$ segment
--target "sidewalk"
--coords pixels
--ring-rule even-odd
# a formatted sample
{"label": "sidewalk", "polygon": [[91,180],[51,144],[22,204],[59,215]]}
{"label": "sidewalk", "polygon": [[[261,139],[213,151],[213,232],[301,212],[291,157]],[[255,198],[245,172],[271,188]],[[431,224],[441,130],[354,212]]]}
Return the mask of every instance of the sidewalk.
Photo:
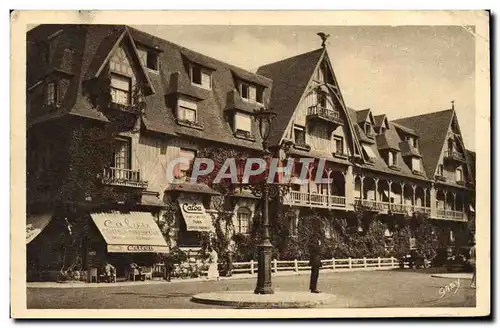
{"label": "sidewalk", "polygon": [[[84,288],[107,287],[138,286],[137,285],[168,284],[172,284],[192,282],[208,282],[207,277],[198,277],[200,278],[172,279],[170,283],[162,279],[142,281],[128,281],[112,283],[88,283],[80,281],[64,282],[27,282],[27,288]],[[325,274],[341,272],[372,271],[386,271],[394,269],[392,268],[354,268],[352,269],[338,269],[334,270],[328,269],[324,269],[320,271],[321,274]],[[221,281],[239,279],[248,279],[257,277],[257,273],[253,274],[239,273],[229,277],[220,277],[219,280]],[[285,271],[274,273],[272,273],[272,276],[288,276],[309,275],[311,270],[302,270],[298,272],[290,271]]]}

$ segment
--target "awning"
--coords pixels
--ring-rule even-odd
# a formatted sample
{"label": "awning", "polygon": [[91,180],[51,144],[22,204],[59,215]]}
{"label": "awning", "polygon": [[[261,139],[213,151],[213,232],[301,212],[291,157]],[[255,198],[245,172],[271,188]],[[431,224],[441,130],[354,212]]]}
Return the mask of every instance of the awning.
{"label": "awning", "polygon": [[52,218],[53,213],[43,213],[45,214],[29,215],[27,216],[26,227],[26,244],[28,244],[38,236],[49,223]]}
{"label": "awning", "polygon": [[186,230],[189,231],[206,231],[204,232],[212,231],[213,227],[211,218],[206,212],[204,206],[201,201],[195,201],[185,198],[178,198],[178,202],[181,210],[181,212],[186,224]]}
{"label": "awning", "polygon": [[144,252],[169,253],[169,248],[160,230],[151,213],[145,212],[132,212],[128,213],[114,212],[96,213],[90,214],[93,220],[107,244],[108,252],[121,253],[135,253]]}

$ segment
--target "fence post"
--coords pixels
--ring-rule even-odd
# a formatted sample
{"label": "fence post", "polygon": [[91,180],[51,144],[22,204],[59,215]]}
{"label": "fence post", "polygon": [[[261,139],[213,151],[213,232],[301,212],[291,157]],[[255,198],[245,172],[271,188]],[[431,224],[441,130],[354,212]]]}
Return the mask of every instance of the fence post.
{"label": "fence post", "polygon": [[348,260],[350,261],[348,261],[349,269],[352,269],[352,260],[350,256]]}
{"label": "fence post", "polygon": [[254,263],[253,258],[250,262],[250,272],[253,276],[254,272]]}
{"label": "fence post", "polygon": [[364,268],[367,268],[367,261],[366,257],[363,257],[363,262]]}
{"label": "fence post", "polygon": [[335,266],[336,268],[335,262],[335,258],[332,258],[332,270],[335,271]]}
{"label": "fence post", "polygon": [[379,256],[377,259],[377,265],[380,269],[381,265],[381,259]]}
{"label": "fence post", "polygon": [[391,256],[391,267],[394,267],[395,266],[394,259],[395,261],[394,257]]}
{"label": "fence post", "polygon": [[297,259],[294,259],[294,271],[297,272],[298,272],[298,263]]}
{"label": "fence post", "polygon": [[277,261],[275,258],[273,261],[273,265],[274,273],[277,273]]}

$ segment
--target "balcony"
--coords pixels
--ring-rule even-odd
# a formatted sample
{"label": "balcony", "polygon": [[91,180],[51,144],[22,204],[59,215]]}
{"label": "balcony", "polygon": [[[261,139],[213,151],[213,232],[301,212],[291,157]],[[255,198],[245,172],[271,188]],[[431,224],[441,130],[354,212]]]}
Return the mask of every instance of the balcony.
{"label": "balcony", "polygon": [[341,120],[340,113],[338,110],[329,109],[322,107],[318,105],[315,105],[308,108],[307,115],[307,120],[313,120],[325,122],[331,124],[336,127],[336,126],[343,125],[343,121]]}
{"label": "balcony", "polygon": [[444,161],[445,161],[452,164],[461,164],[466,162],[465,156],[456,151],[450,150],[449,150],[445,152],[444,157]]}
{"label": "balcony", "polygon": [[464,212],[460,211],[450,210],[441,209],[437,209],[437,216],[435,216],[439,219],[442,219],[460,221],[465,221],[467,220],[464,215]]}
{"label": "balcony", "polygon": [[284,204],[289,205],[309,207],[334,209],[337,208],[346,208],[346,201],[344,196],[328,195],[323,194],[307,193],[296,191],[291,191],[284,199]]}
{"label": "balcony", "polygon": [[146,189],[149,182],[141,180],[140,171],[113,167],[109,168],[105,168],[103,174],[102,183],[107,185]]}
{"label": "balcony", "polygon": [[416,213],[424,214],[428,216],[432,215],[431,214],[431,210],[430,207],[414,206],[413,208],[413,212]]}

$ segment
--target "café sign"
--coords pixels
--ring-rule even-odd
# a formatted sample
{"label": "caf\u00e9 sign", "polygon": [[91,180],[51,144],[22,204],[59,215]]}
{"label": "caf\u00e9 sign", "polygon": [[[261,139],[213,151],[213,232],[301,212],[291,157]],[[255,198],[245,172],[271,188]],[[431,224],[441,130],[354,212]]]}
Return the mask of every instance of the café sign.
{"label": "caf\u00e9 sign", "polygon": [[168,252],[168,246],[153,216],[147,212],[132,212],[128,213],[113,212],[109,213],[95,213],[91,215],[94,222],[108,245],[108,252]]}
{"label": "caf\u00e9 sign", "polygon": [[206,231],[204,232],[212,231],[213,227],[211,217],[207,214],[203,205],[200,201],[183,198],[179,198],[178,201],[181,212],[186,224],[186,229],[189,231]]}

